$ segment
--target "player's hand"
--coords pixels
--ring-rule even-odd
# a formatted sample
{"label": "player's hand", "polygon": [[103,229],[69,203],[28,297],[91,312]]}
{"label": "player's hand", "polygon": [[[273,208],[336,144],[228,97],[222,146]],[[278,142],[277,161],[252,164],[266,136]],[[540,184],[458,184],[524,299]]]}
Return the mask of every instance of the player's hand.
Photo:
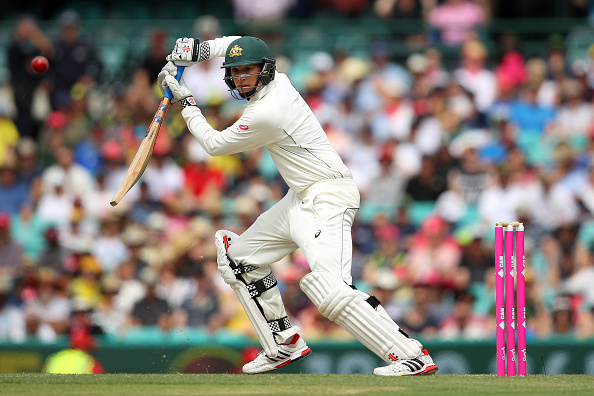
{"label": "player's hand", "polygon": [[170,75],[174,77],[177,75],[177,66],[172,62],[167,62],[167,64],[163,67],[161,71],[158,75],[157,82],[160,89],[163,95],[165,95],[165,91],[166,93],[168,87],[164,80],[165,80],[165,76]]}
{"label": "player's hand", "polygon": [[183,100],[187,98],[192,97],[192,93],[191,92],[184,83],[183,78],[178,82],[175,77],[170,75],[166,75],[164,79],[164,84],[170,88],[173,96],[173,103]]}
{"label": "player's hand", "polygon": [[174,63],[178,66],[185,66],[187,67],[192,66],[199,61],[199,46],[200,42],[199,39],[191,38],[178,38],[175,47],[170,55],[167,56],[166,59]]}

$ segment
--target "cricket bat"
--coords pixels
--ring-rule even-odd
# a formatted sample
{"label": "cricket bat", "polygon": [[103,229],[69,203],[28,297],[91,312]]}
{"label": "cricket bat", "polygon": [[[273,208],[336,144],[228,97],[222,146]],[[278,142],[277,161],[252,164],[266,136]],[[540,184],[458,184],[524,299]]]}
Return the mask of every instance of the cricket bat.
{"label": "cricket bat", "polygon": [[[170,89],[167,90],[145,135],[124,177],[110,203],[113,208],[120,202],[125,195],[138,181],[141,177],[149,162],[157,139],[160,128],[164,119],[170,103],[173,96]],[[176,78],[179,82],[183,73],[184,67],[178,67]]]}

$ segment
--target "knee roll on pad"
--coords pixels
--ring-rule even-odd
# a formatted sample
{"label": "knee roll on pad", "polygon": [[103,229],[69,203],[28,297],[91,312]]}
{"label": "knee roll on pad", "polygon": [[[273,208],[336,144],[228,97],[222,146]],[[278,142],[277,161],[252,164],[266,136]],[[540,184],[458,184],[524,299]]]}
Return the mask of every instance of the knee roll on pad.
{"label": "knee roll on pad", "polygon": [[421,347],[419,342],[409,338],[389,316],[381,305],[373,304],[373,298],[362,292],[351,288],[340,279],[327,272],[321,271],[316,271],[308,274],[300,281],[300,288],[316,306],[322,315],[338,324],[378,356],[388,363],[400,359],[417,357],[421,352]]}

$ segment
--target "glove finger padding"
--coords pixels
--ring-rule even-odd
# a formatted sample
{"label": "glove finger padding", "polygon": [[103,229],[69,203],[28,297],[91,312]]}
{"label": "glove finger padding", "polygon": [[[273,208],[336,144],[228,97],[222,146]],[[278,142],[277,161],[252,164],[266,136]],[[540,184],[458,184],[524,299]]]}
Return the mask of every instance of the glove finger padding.
{"label": "glove finger padding", "polygon": [[159,72],[157,80],[158,85],[163,95],[164,95],[168,88],[168,86],[165,82],[165,77],[169,75],[170,76],[176,77],[177,75],[177,67],[174,63],[170,62],[169,62],[162,68],[161,72]]}
{"label": "glove finger padding", "polygon": [[200,42],[199,39],[189,38],[180,38],[176,40],[176,44],[171,54],[166,57],[167,60],[173,62],[178,66],[192,66],[198,62],[199,56],[199,46]]}
{"label": "glove finger padding", "polygon": [[177,102],[182,100],[188,97],[192,96],[192,94],[183,81],[183,77],[179,83],[176,78],[170,75],[165,75],[164,80],[165,89],[170,87],[173,97],[172,102]]}

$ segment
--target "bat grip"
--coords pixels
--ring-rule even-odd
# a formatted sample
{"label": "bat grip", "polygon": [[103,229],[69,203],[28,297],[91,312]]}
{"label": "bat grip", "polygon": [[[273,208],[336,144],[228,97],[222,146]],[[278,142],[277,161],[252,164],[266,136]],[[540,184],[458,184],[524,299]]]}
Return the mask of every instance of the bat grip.
{"label": "bat grip", "polygon": [[[178,66],[177,69],[176,80],[179,82],[182,76],[185,66]],[[173,99],[173,95],[170,88],[168,88],[164,95],[164,97],[166,97],[170,99]]]}

